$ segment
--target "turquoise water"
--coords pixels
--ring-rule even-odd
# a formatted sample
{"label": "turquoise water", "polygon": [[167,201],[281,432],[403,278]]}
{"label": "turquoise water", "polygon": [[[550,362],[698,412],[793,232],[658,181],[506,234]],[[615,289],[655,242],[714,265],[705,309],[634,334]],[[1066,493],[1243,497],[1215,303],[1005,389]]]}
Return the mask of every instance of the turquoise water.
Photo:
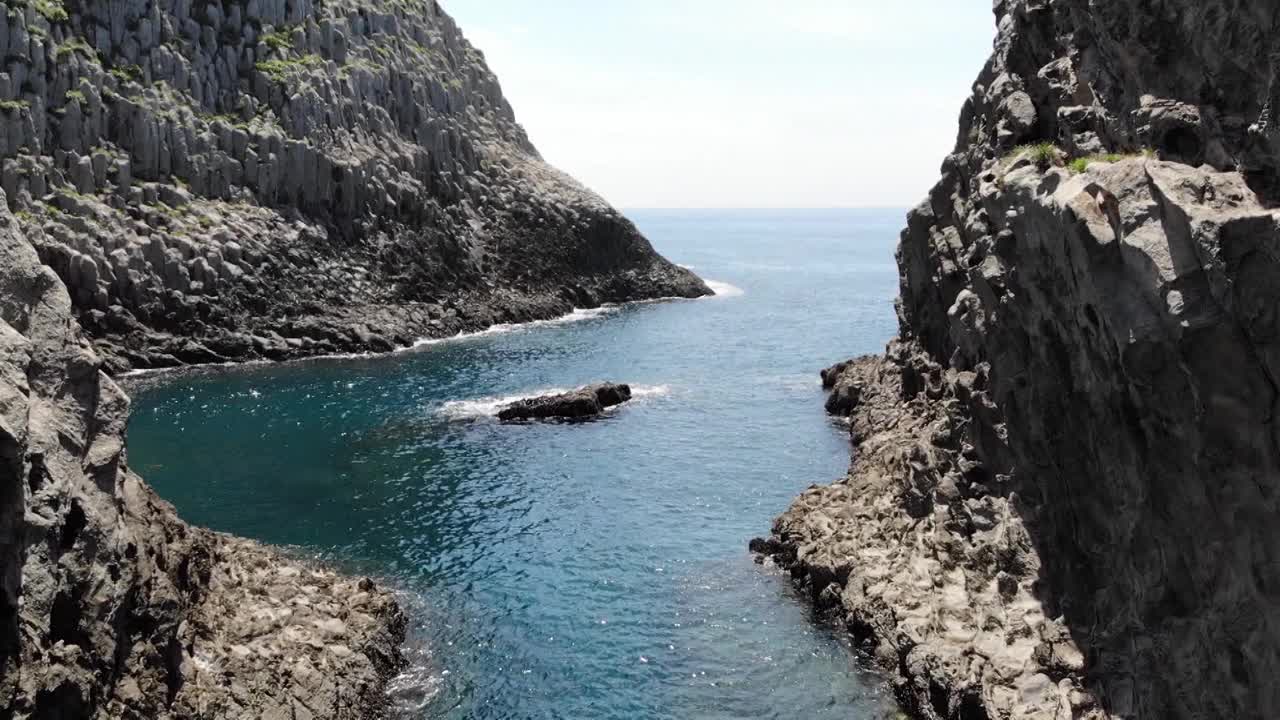
{"label": "turquoise water", "polygon": [[[833,626],[814,615],[779,571],[753,563],[746,548],[805,486],[838,478],[848,464],[847,434],[823,415],[817,369],[855,354],[880,351],[893,332],[897,273],[892,258],[901,211],[647,212],[630,213],[662,253],[717,282],[723,294],[714,299],[638,304],[419,348],[396,356],[251,367],[145,379],[133,387],[135,407],[129,433],[131,463],[192,522],[306,551],[395,583],[411,606],[413,669],[397,682],[396,701],[407,718],[881,718],[889,707],[886,689]],[[631,383],[639,397],[594,423],[503,426],[492,419],[501,399],[605,379]]]}

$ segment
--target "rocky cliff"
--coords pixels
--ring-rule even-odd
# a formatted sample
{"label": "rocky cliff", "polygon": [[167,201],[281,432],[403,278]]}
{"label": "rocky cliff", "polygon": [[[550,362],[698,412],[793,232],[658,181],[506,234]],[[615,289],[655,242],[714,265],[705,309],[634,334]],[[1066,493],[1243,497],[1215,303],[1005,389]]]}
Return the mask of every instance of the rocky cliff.
{"label": "rocky cliff", "polygon": [[574,308],[632,299],[710,294],[698,278],[658,257],[633,225],[587,189],[543,162],[519,125],[482,57],[434,0],[226,0],[127,0],[5,0],[0,19],[0,185],[41,258],[69,286],[76,316],[114,369],[393,348],[426,337],[563,314]]}
{"label": "rocky cliff", "polygon": [[755,547],[790,569],[820,603],[843,612],[851,629],[891,670],[905,710],[919,718],[1280,718],[1280,449],[1276,414],[1280,373],[1280,131],[1275,123],[1280,3],[1225,0],[996,0],[996,47],[962,112],[958,142],[929,198],[910,213],[898,254],[901,277],[900,332],[884,357],[861,358],[826,371],[833,411],[850,415],[855,452],[847,479],[806,492]]}

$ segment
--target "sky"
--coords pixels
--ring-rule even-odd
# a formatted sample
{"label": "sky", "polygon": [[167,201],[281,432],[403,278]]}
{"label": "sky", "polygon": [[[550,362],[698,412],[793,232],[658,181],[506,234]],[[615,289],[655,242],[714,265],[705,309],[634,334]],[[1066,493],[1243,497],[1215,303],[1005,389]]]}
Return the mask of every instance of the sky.
{"label": "sky", "polygon": [[990,50],[995,26],[988,0],[440,0],[471,42],[484,52],[518,118],[543,156],[622,208],[740,208],[909,207],[921,200],[938,177],[941,161],[955,144],[959,111]]}

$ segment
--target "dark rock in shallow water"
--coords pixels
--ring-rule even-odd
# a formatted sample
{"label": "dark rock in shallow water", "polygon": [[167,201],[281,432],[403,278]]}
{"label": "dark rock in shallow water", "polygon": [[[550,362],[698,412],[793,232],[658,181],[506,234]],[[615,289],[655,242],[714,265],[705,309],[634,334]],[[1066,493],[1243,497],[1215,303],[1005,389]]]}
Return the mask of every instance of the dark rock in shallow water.
{"label": "dark rock in shallow water", "polygon": [[577,419],[597,416],[606,408],[626,402],[631,399],[631,390],[627,384],[602,383],[583,387],[567,393],[530,398],[515,402],[500,411],[499,419],[505,421],[533,419],[560,418]]}
{"label": "dark rock in shallow water", "polygon": [[835,365],[821,372],[823,387],[831,391],[826,402],[825,407],[827,413],[834,416],[847,417],[852,414],[861,397],[861,387],[853,375],[845,372],[852,365],[852,361],[846,361]]}

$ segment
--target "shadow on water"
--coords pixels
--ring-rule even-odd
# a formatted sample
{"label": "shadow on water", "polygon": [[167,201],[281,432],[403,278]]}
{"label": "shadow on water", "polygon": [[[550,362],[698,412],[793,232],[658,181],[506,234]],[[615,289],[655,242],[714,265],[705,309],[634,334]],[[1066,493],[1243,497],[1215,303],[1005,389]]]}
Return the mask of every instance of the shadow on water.
{"label": "shadow on water", "polygon": [[[891,260],[899,213],[854,211],[787,214],[641,213],[634,217],[661,251],[724,283],[725,295],[702,301],[632,305],[563,322],[484,335],[383,358],[332,360],[143,378],[130,383],[136,402],[130,429],[130,460],[189,521],[299,549],[402,587],[413,623],[408,652],[416,664],[392,691],[407,717],[452,718],[881,718],[889,703],[882,685],[849,648],[842,631],[818,620],[782,574],[753,563],[745,548],[806,485],[837,478],[849,463],[846,433],[824,417],[816,370],[851,355],[880,350],[892,333],[897,274]],[[603,380],[630,383],[638,397],[594,422],[502,424],[493,417],[502,401]]]}

